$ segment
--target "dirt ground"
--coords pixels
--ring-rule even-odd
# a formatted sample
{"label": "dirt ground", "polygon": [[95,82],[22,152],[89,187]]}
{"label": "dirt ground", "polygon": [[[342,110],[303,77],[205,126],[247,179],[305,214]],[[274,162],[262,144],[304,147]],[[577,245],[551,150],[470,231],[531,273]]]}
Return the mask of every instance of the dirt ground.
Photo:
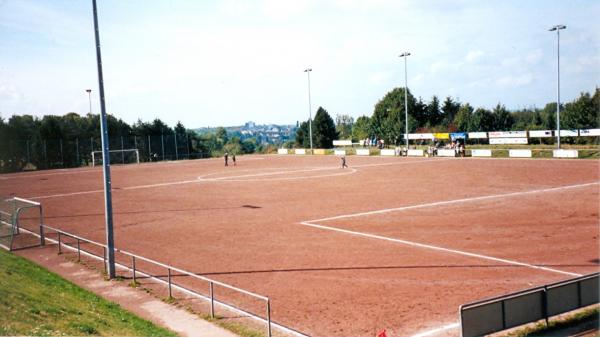
{"label": "dirt ground", "polygon": [[[224,167],[219,159],[112,166],[116,247],[270,297],[273,321],[312,336],[372,336],[386,328],[389,336],[408,336],[444,327],[437,336],[458,336],[458,305],[484,298],[599,271],[599,161],[583,160],[347,157],[348,168],[340,169],[340,159],[332,156],[239,156],[237,166]],[[46,224],[97,241],[104,242],[104,211],[101,168],[87,168],[0,175],[0,196],[16,195],[43,203]],[[263,304],[218,289],[223,300],[264,316]],[[194,282],[180,277],[181,282],[194,286]]]}

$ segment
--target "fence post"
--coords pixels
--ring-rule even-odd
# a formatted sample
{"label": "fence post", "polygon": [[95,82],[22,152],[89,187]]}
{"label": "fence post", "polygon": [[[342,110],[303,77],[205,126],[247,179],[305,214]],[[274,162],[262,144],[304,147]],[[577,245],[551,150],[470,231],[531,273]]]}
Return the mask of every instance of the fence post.
{"label": "fence post", "polygon": [[44,159],[46,166],[46,168],[49,168],[47,154],[47,146],[46,141],[44,138],[43,145]]}
{"label": "fence post", "polygon": [[29,140],[26,141],[27,162],[29,163],[31,162],[30,157],[29,141]]}
{"label": "fence post", "polygon": [[271,299],[267,298],[267,328],[268,332],[267,336],[270,337],[272,336],[271,325],[271,315],[270,304],[270,300]]}
{"label": "fence post", "polygon": [[175,148],[176,160],[178,160],[178,151],[177,138],[177,134],[178,133],[174,132],[174,140]]}
{"label": "fence post", "polygon": [[215,317],[214,310],[214,288],[213,283],[211,280],[209,283],[210,287],[210,291],[211,305],[211,318],[213,318]]}
{"label": "fence post", "polygon": [[61,243],[61,234],[62,233],[58,232],[58,246],[59,254],[63,253],[62,252]]}
{"label": "fence post", "polygon": [[77,165],[76,165],[77,167],[81,166],[80,156],[79,151],[79,147],[78,138],[76,138],[76,153]]}
{"label": "fence post", "polygon": [[132,264],[133,276],[133,280],[135,286],[137,284],[136,279],[136,267],[135,256],[132,256]]}
{"label": "fence post", "polygon": [[171,270],[172,269],[168,268],[168,283],[169,299],[173,298],[172,297],[172,293],[171,284],[172,284],[171,277]]}
{"label": "fence post", "polygon": [[122,164],[124,164],[124,151],[123,153],[124,147],[124,143],[123,136],[121,136],[121,148],[122,160]]}
{"label": "fence post", "polygon": [[62,138],[60,138],[59,141],[60,152],[61,158],[61,164],[64,169],[65,164],[64,166],[63,144],[62,139]]}
{"label": "fence post", "polygon": [[164,160],[165,155],[164,148],[164,134],[161,133],[161,141],[162,157],[163,162],[165,159]]}
{"label": "fence post", "polygon": [[77,238],[77,244],[78,258],[78,262],[80,262],[80,256],[81,258],[80,249],[80,240],[81,239]]}
{"label": "fence post", "polygon": [[189,134],[186,133],[186,138],[187,154],[187,158],[189,161],[190,157],[189,141]]}

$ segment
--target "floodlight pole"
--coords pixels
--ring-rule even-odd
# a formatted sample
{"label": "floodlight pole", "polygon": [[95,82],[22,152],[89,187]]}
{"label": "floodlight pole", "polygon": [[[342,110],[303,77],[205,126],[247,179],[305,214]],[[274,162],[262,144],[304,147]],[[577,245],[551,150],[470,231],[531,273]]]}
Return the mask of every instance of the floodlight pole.
{"label": "floodlight pole", "polygon": [[113,279],[116,275],[115,270],[115,262],[113,228],[111,183],[109,149],[108,132],[107,128],[106,113],[103,79],[100,41],[98,24],[96,0],[92,0],[93,6],[93,13],[95,34],[96,50],[98,74],[101,111],[100,119],[101,123],[101,138],[102,144],[103,166],[105,205],[106,234],[107,254],[107,271],[109,279]]}
{"label": "floodlight pole", "polygon": [[549,31],[557,31],[557,136],[556,134],[557,140],[557,148],[559,149],[561,148],[560,141],[560,30],[566,29],[566,25],[556,25],[549,29]]}
{"label": "floodlight pole", "polygon": [[405,52],[398,56],[403,57],[405,62],[405,131],[406,153],[408,153],[409,142],[408,131],[408,114],[407,93],[407,57],[411,55],[409,52]]}
{"label": "floodlight pole", "polygon": [[303,71],[307,73],[308,79],[308,89],[309,109],[309,135],[310,141],[311,155],[312,153],[313,147],[312,126],[312,113],[311,102],[310,81],[310,72],[313,70],[310,68],[308,68]]}

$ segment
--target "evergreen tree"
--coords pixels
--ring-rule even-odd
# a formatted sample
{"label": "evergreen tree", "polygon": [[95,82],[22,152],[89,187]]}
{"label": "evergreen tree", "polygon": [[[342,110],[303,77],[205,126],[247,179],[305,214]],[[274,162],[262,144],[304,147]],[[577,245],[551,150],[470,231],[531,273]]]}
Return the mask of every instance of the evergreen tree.
{"label": "evergreen tree", "polygon": [[321,107],[319,107],[315,116],[313,124],[313,135],[314,141],[313,145],[317,148],[324,148],[328,149],[333,147],[333,140],[338,139],[338,133],[335,127],[335,123],[326,110]]}

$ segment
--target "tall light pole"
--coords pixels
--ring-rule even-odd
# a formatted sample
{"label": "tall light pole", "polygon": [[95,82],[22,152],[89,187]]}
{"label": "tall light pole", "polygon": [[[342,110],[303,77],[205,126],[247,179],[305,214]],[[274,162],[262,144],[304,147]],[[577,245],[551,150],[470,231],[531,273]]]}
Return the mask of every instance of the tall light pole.
{"label": "tall light pole", "polygon": [[313,147],[312,126],[312,112],[311,103],[310,82],[310,72],[313,70],[310,68],[308,68],[303,71],[307,73],[308,79],[308,90],[309,110],[309,135],[310,141],[311,155],[312,153]]}
{"label": "tall light pole", "polygon": [[409,144],[408,133],[408,114],[407,93],[407,57],[411,55],[408,51],[403,53],[398,56],[404,58],[405,64],[405,134],[406,150],[408,151]]}
{"label": "tall light pole", "polygon": [[92,111],[91,98],[91,93],[92,89],[86,89],[87,94],[88,92],[89,104],[89,112],[91,115]]}
{"label": "tall light pole", "polygon": [[98,24],[96,0],[92,0],[93,6],[93,13],[95,37],[98,75],[101,111],[100,117],[103,160],[104,192],[105,196],[105,210],[107,257],[107,270],[109,279],[113,279],[116,275],[115,264],[115,252],[114,247],[113,224],[112,204],[111,181],[110,169],[109,146],[106,113],[103,79],[102,65],[99,32]]}
{"label": "tall light pole", "polygon": [[566,25],[556,25],[549,29],[549,31],[557,31],[557,136],[556,134],[557,140],[557,148],[560,149],[560,30],[566,29]]}

